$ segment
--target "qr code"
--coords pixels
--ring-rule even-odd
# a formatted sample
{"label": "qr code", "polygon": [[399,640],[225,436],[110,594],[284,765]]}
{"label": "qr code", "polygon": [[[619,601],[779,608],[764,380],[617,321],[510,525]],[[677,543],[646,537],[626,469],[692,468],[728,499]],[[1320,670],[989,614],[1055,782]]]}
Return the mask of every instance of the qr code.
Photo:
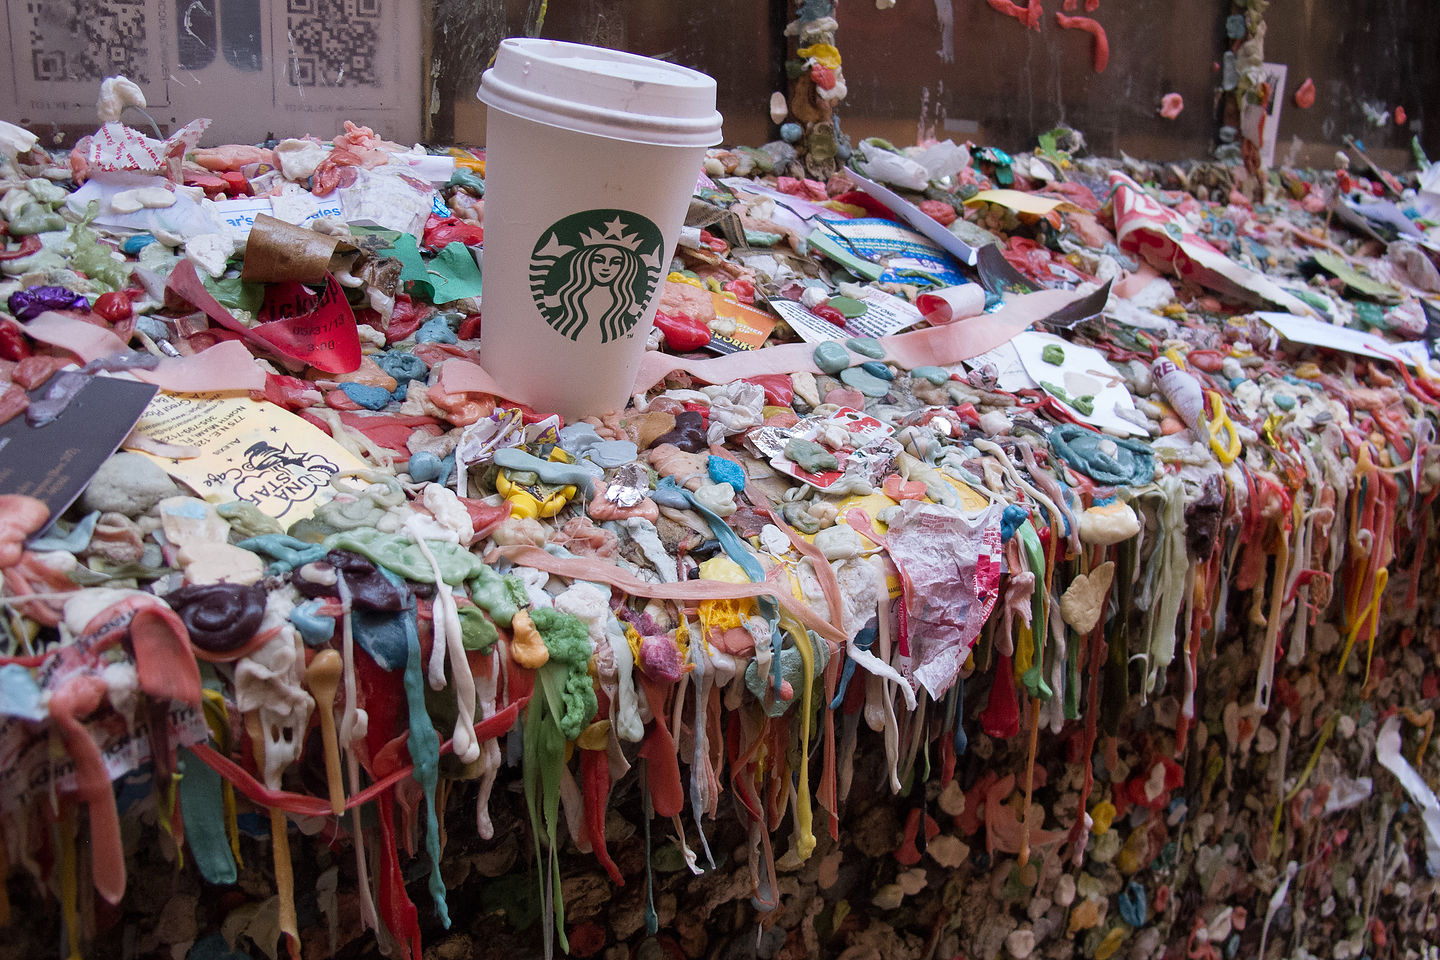
{"label": "qr code", "polygon": [[122,74],[142,85],[151,82],[151,56],[148,42],[145,0],[28,0],[25,6],[34,81],[70,81],[95,82],[116,74]]}
{"label": "qr code", "polygon": [[287,0],[288,82],[293,86],[379,86],[379,77],[375,59],[378,53],[381,15],[381,0]]}

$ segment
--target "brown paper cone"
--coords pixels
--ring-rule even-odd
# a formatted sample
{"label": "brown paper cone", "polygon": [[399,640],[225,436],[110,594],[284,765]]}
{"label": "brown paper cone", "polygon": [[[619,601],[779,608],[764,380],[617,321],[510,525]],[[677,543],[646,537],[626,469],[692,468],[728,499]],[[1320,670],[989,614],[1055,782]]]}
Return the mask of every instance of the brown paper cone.
{"label": "brown paper cone", "polygon": [[256,216],[247,241],[241,277],[244,281],[265,282],[278,282],[293,280],[305,283],[321,283],[335,262],[356,248],[334,236],[327,236],[262,214]]}

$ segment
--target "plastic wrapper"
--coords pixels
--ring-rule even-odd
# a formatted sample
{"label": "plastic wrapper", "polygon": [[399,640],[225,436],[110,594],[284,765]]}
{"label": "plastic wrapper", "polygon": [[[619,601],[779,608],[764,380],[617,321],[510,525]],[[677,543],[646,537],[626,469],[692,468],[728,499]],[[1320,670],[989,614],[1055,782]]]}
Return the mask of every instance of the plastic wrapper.
{"label": "plastic wrapper", "polygon": [[890,528],[886,548],[906,583],[903,600],[908,614],[910,662],[914,678],[937,700],[951,688],[995,603],[1001,571],[1001,508],[992,506],[975,514],[965,514],[909,501],[902,516]]}
{"label": "plastic wrapper", "polygon": [[25,322],[33,319],[44,312],[54,310],[70,310],[89,311],[90,301],[84,296],[59,286],[35,286],[11,294],[7,301],[10,312],[18,320]]}

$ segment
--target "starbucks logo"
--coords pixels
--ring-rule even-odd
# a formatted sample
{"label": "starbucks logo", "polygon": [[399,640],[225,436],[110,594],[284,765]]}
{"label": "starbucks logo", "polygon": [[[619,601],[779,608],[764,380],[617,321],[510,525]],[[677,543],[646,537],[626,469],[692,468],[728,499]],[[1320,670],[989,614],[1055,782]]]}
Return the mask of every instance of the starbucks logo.
{"label": "starbucks logo", "polygon": [[662,277],[664,242],[660,231],[652,221],[630,210],[598,209],[578,212],[559,220],[543,232],[532,253],[529,269],[531,295],[548,324],[557,332],[575,341],[590,324],[598,325],[602,344],[627,336],[641,318]]}

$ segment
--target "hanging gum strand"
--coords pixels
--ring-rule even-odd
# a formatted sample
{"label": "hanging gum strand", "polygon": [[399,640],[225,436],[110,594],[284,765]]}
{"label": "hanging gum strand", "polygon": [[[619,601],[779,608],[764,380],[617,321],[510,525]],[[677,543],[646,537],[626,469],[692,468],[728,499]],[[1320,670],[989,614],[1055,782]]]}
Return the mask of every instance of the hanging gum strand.
{"label": "hanging gum strand", "polygon": [[800,860],[806,860],[814,850],[816,842],[812,827],[812,811],[808,764],[812,700],[814,681],[814,652],[808,635],[805,630],[788,617],[782,617],[782,624],[794,641],[801,657],[804,676],[801,700],[801,725],[799,779],[796,804],[797,824],[796,849]]}
{"label": "hanging gum strand", "polygon": [[[1038,697],[1031,697],[1029,703],[1028,719],[1029,731],[1025,780],[1025,803],[1021,819],[1021,846],[1018,862],[1023,866],[1029,862],[1030,816],[1031,799],[1033,794],[1034,772],[1038,743],[1038,737],[1040,701]],[[1047,604],[1051,593],[1060,538],[1063,528],[1052,515],[1051,523],[1047,531],[1049,535],[1044,544],[1045,549],[1044,592]],[[1043,635],[1037,632],[1032,635],[1031,652],[1034,664],[1043,668]],[[1023,675],[1017,657],[1015,674],[1018,681]],[[1022,635],[1026,628],[1022,625]]]}
{"label": "hanging gum strand", "polygon": [[[294,880],[288,838],[288,822],[283,811],[274,807],[268,808],[273,849],[275,881],[279,905],[279,926],[285,938],[288,954],[294,960],[299,959],[299,935],[294,896]],[[265,737],[258,710],[245,713],[245,723],[257,767],[263,771],[265,767]]]}
{"label": "hanging gum strand", "polygon": [[338,684],[343,674],[343,660],[337,651],[327,648],[315,654],[305,672],[306,684],[315,700],[320,722],[325,760],[326,777],[332,812],[336,816],[342,815],[345,808],[345,798],[337,736],[333,713],[334,703]]}
{"label": "hanging gum strand", "polygon": [[1077,868],[1082,864],[1089,834],[1088,815],[1088,800],[1094,785],[1093,762],[1094,749],[1098,734],[1101,667],[1101,663],[1107,659],[1108,647],[1104,637],[1105,627],[1102,618],[1090,632],[1088,658],[1090,665],[1087,698],[1089,708],[1084,711],[1084,741],[1082,765],[1083,775],[1075,821],[1067,838],[1073,847],[1072,862]]}
{"label": "hanging gum strand", "polygon": [[1187,639],[1187,669],[1185,695],[1177,719],[1175,742],[1175,758],[1178,762],[1184,755],[1189,738],[1189,731],[1195,715],[1194,696],[1197,683],[1199,649],[1206,631],[1210,629],[1213,616],[1211,612],[1220,564],[1221,545],[1217,542],[1211,554],[1198,568],[1193,587],[1194,592],[1193,615],[1190,626],[1190,635]]}
{"label": "hanging gum strand", "polygon": [[1365,677],[1367,681],[1379,624],[1379,606],[1388,581],[1388,564],[1392,548],[1395,504],[1398,499],[1398,485],[1393,476],[1380,470],[1375,464],[1368,444],[1361,444],[1355,473],[1360,483],[1350,503],[1350,542],[1352,550],[1363,557],[1354,567],[1346,593],[1345,612],[1346,640],[1337,672],[1343,672],[1352,650],[1362,631],[1366,631],[1368,644]]}
{"label": "hanging gum strand", "polygon": [[[8,885],[0,883],[0,928],[8,926],[11,916],[11,906],[8,894]],[[0,830],[0,876],[9,876],[10,864],[7,841],[3,830]]]}
{"label": "hanging gum strand", "polygon": [[1271,587],[1269,610],[1265,620],[1265,631],[1257,677],[1255,705],[1263,710],[1268,710],[1273,686],[1281,612],[1285,599],[1285,585],[1289,578],[1289,566],[1290,556],[1289,541],[1282,527],[1276,536],[1277,548],[1274,563],[1274,575]]}
{"label": "hanging gum strand", "polygon": [[1285,793],[1276,808],[1272,821],[1272,829],[1270,846],[1273,852],[1277,843],[1283,812],[1286,806],[1305,786],[1318,763],[1323,752],[1336,727],[1340,715],[1337,711],[1331,715],[1321,729],[1319,736],[1305,767],[1291,789]]}
{"label": "hanging gum strand", "polygon": [[[351,593],[344,575],[336,578],[336,586],[341,602],[341,616],[342,656],[345,702],[339,734],[340,745],[345,751],[346,772],[352,796],[360,791],[359,758],[352,748],[353,742],[361,733],[357,730],[359,715],[354,650],[353,610]],[[362,926],[378,933],[380,929],[379,918],[371,891],[360,810],[358,806],[352,808],[352,832]]]}
{"label": "hanging gum strand", "polygon": [[76,839],[76,806],[67,802],[63,809],[56,828],[59,835],[61,855],[60,876],[62,914],[67,936],[69,952],[67,960],[82,960],[79,920]]}
{"label": "hanging gum strand", "polygon": [[[211,737],[219,749],[228,755],[230,751],[230,729],[227,710],[223,697],[218,691],[207,689],[202,691],[202,713]],[[237,868],[244,868],[244,862],[240,851],[238,826],[235,797],[233,785],[222,777],[221,782],[222,811],[227,840]]]}
{"label": "hanging gum strand", "polygon": [[1021,822],[1021,839],[1017,862],[1023,867],[1030,862],[1030,838],[1031,828],[1030,817],[1033,792],[1035,764],[1038,740],[1040,700],[1037,696],[1029,699],[1029,706],[1027,722],[1029,727],[1025,781],[1024,806]]}

